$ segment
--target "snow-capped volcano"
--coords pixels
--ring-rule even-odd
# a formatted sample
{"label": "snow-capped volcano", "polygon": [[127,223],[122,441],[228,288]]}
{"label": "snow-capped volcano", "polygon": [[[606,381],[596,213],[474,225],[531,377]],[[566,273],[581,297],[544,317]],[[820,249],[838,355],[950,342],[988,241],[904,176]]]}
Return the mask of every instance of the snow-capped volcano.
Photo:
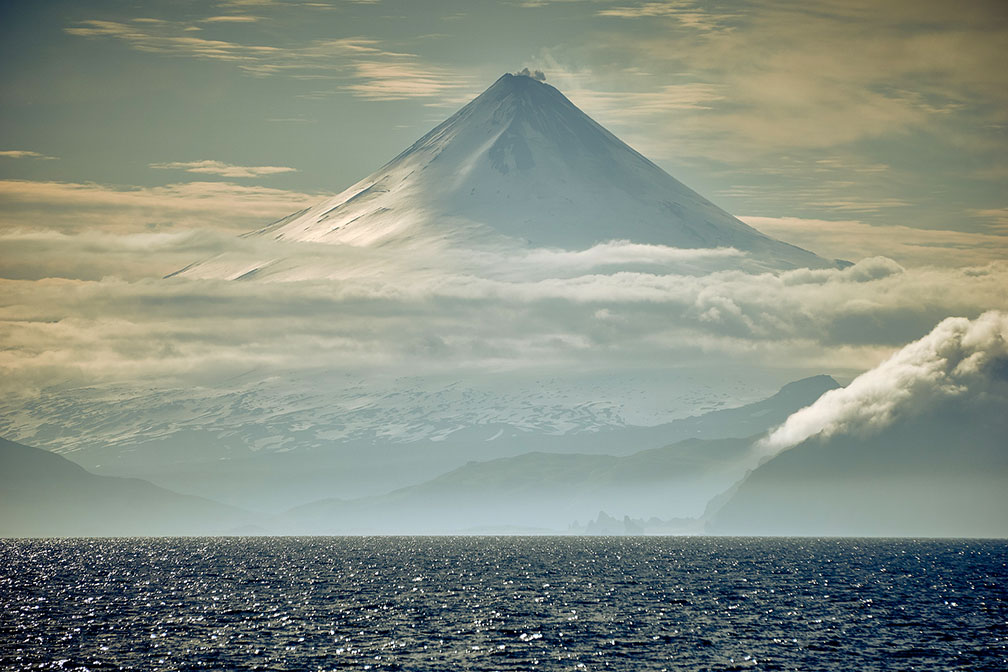
{"label": "snow-capped volcano", "polygon": [[[823,267],[835,264],[810,252],[763,235],[694,192],[595,122],[553,87],[530,76],[504,74],[491,87],[377,171],[331,199],[291,215],[251,234],[251,238],[364,246],[434,245],[466,248],[492,246],[583,250],[611,241],[690,249],[734,248],[745,254],[750,266],[764,268]],[[240,277],[278,263],[277,259],[253,265],[230,277]],[[196,275],[212,272],[213,262],[191,269]]]}

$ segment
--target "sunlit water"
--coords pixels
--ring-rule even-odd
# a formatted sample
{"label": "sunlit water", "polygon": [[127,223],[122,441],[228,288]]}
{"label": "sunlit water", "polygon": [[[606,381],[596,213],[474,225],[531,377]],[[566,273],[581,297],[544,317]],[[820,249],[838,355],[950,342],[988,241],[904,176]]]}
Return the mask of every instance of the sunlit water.
{"label": "sunlit water", "polygon": [[0,665],[3,669],[270,670],[372,669],[377,670],[664,670],[1008,670],[1008,543],[1001,541],[842,540],[705,538],[402,538],[287,538],[0,540]]}

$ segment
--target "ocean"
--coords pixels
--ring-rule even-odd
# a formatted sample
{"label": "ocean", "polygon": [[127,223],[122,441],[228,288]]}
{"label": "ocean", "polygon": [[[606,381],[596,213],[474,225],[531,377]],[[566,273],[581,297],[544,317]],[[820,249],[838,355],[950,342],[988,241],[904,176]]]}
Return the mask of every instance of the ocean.
{"label": "ocean", "polygon": [[1008,542],[1001,540],[797,539],[682,537],[226,537],[0,540],[0,668],[15,670],[612,670],[1008,670]]}

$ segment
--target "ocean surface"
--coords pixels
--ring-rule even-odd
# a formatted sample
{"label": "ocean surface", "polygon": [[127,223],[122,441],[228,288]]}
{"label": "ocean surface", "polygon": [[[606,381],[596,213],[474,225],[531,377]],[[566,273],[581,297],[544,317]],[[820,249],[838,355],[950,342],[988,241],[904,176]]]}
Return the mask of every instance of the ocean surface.
{"label": "ocean surface", "polygon": [[967,540],[875,540],[631,537],[336,537],[332,538],[235,538],[0,540],[0,669],[84,670],[448,670],[1008,670],[1008,542]]}

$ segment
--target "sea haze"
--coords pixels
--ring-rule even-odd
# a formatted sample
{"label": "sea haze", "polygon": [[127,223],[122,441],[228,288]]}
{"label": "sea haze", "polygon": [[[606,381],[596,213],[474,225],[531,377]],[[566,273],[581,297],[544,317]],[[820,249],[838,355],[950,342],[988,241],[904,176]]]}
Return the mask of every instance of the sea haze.
{"label": "sea haze", "polygon": [[257,669],[494,670],[562,669],[675,670],[789,669],[812,670],[1004,670],[1008,660],[1008,541],[621,537],[318,537],[314,538],[249,538],[2,540],[0,546],[5,562],[0,572],[0,666],[5,669],[142,670]]}

